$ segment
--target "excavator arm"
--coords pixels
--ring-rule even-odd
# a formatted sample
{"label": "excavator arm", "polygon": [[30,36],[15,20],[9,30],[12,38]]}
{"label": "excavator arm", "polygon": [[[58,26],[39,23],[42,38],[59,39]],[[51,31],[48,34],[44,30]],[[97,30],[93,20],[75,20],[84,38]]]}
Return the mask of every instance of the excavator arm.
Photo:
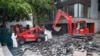
{"label": "excavator arm", "polygon": [[37,30],[41,31],[41,32],[45,31],[39,26],[35,26],[35,27],[22,32],[21,33],[21,34],[25,34],[36,31]]}
{"label": "excavator arm", "polygon": [[52,26],[53,28],[56,27],[57,24],[59,19],[60,19],[61,15],[62,16],[66,19],[66,24],[68,21],[68,26],[67,24],[68,28],[69,29],[67,29],[69,34],[72,35],[72,17],[67,14],[63,12],[59,9],[60,10],[58,10],[56,15]]}

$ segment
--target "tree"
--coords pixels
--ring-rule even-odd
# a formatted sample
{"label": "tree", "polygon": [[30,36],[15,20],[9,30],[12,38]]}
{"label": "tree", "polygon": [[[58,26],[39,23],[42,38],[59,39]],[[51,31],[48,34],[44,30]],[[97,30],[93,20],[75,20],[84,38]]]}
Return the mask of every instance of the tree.
{"label": "tree", "polygon": [[52,9],[53,10],[55,6],[54,5],[54,1],[52,0],[25,0],[31,5],[32,9],[32,13],[34,18],[33,21],[34,19],[34,24],[41,24],[38,22],[43,21],[49,18],[51,13],[52,13]]}
{"label": "tree", "polygon": [[27,19],[28,19],[27,16],[28,18],[28,13],[31,13],[32,12],[32,8],[31,8],[30,4],[23,0],[0,0],[0,21],[4,21],[2,22],[9,21],[18,20],[26,18]]}
{"label": "tree", "polygon": [[5,21],[22,20],[20,19],[24,20],[22,19],[30,19],[28,18],[30,13],[32,13],[32,14],[34,18],[33,20],[35,21],[33,22],[37,22],[35,24],[37,24],[38,21],[39,24],[39,22],[48,18],[49,18],[50,13],[51,14],[54,7],[53,2],[53,0],[0,0],[0,21],[6,22]]}

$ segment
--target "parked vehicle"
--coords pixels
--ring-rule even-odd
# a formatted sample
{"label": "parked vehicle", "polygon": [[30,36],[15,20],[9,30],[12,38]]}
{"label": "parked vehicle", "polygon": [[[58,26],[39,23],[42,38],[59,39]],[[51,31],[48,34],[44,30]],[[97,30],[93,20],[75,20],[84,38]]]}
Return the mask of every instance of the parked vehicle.
{"label": "parked vehicle", "polygon": [[21,26],[15,25],[17,26],[13,27],[14,31],[16,32],[17,38],[16,38],[19,44],[24,44],[25,42],[32,41],[36,41],[40,42],[44,39],[44,35],[38,33],[37,31],[44,32],[44,31],[40,26],[36,26],[30,29],[22,30]]}

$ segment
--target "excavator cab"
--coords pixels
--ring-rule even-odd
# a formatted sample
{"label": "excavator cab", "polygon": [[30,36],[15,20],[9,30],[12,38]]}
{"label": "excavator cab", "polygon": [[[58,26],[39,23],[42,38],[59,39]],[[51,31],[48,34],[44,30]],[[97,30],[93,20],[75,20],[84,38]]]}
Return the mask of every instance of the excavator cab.
{"label": "excavator cab", "polygon": [[72,30],[74,30],[73,34],[87,34],[89,30],[88,30],[86,21],[79,21],[75,23],[74,24],[74,29]]}

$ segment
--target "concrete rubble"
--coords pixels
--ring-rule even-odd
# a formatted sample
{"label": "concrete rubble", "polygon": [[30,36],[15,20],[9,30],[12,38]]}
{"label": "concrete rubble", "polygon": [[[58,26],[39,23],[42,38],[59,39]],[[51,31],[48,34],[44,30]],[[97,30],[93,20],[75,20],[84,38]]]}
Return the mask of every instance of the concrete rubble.
{"label": "concrete rubble", "polygon": [[94,48],[100,49],[98,46],[98,48],[96,47],[92,47],[94,46],[92,42],[91,44],[91,40],[89,44],[89,42],[80,41],[82,40],[80,39],[71,38],[66,36],[61,36],[57,37],[59,36],[54,36],[54,38],[45,42],[40,42],[42,43],[35,42],[27,43],[19,47],[17,52],[19,53],[13,55],[15,56],[19,55],[20,56],[72,56],[73,52],[73,51],[78,50],[82,51],[86,50],[89,51],[87,50],[93,51],[91,50],[95,51],[93,50],[98,51],[95,49],[91,49]]}

